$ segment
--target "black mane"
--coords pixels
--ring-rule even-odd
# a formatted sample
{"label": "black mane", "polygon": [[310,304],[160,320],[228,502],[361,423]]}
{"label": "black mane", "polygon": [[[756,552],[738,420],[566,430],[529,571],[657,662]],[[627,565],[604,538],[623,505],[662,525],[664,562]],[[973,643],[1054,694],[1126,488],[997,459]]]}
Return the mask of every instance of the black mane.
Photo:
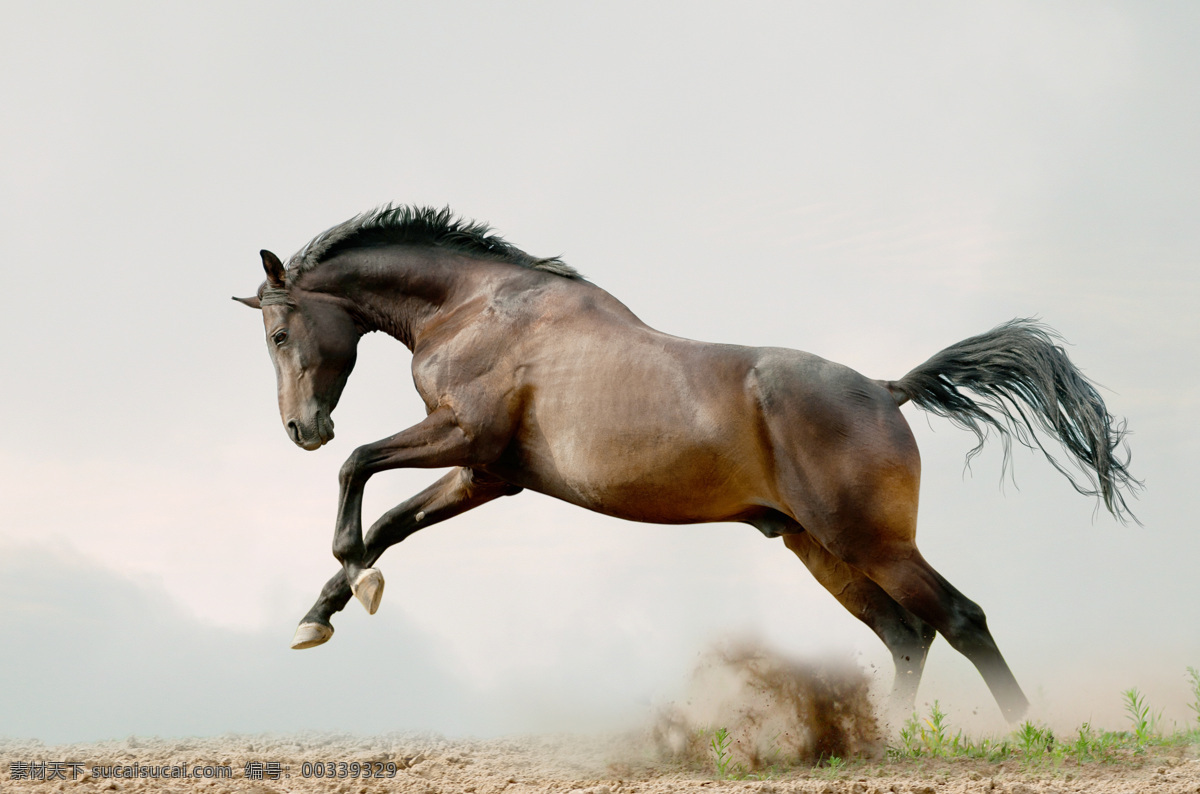
{"label": "black mane", "polygon": [[289,281],[311,270],[339,253],[359,248],[402,243],[422,244],[443,248],[470,255],[548,272],[571,279],[582,279],[581,274],[557,257],[545,258],[533,257],[504,240],[486,224],[456,217],[449,207],[440,209],[407,205],[393,206],[388,204],[354,217],[318,235],[291,258],[288,264]]}

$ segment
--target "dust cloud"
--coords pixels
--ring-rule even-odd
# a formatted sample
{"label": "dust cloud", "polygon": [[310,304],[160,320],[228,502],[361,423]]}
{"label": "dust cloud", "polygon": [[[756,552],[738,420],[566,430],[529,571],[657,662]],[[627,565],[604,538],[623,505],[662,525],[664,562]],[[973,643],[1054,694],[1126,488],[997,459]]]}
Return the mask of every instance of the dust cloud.
{"label": "dust cloud", "polygon": [[718,733],[723,728],[727,738],[721,751],[728,753],[728,768],[751,772],[775,766],[816,765],[834,758],[881,757],[886,747],[869,693],[869,679],[861,669],[848,660],[795,660],[755,643],[743,642],[715,647],[704,655],[692,675],[683,701],[662,707],[649,733],[659,756],[694,766],[712,767],[719,750],[712,743],[721,739]]}

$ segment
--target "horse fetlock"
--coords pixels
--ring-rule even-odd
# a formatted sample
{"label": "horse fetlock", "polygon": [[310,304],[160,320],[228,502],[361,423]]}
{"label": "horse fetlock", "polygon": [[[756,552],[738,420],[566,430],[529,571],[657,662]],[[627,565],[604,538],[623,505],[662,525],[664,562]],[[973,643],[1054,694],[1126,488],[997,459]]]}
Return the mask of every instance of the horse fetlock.
{"label": "horse fetlock", "polygon": [[355,539],[351,537],[343,537],[341,532],[335,536],[332,546],[332,554],[341,564],[361,562],[365,556],[365,545],[361,539]]}

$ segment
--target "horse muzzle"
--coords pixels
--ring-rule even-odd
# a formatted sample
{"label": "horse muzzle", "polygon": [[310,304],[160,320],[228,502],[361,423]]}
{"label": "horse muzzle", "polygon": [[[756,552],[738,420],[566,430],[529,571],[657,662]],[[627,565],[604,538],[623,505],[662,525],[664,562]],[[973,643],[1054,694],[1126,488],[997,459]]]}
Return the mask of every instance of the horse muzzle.
{"label": "horse muzzle", "polygon": [[322,410],[318,410],[310,422],[304,422],[297,419],[289,419],[284,423],[289,436],[296,445],[308,451],[316,450],[334,438],[334,424],[328,413]]}

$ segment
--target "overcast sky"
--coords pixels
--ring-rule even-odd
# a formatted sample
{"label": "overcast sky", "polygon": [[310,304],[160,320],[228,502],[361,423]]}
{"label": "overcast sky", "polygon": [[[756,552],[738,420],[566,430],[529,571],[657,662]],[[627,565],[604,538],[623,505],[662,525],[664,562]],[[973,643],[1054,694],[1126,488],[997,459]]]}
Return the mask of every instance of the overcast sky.
{"label": "overcast sky", "polygon": [[[338,438],[315,454],[295,448],[281,428],[259,314],[229,301],[261,282],[260,247],[286,257],[324,228],[385,201],[449,205],[537,256],[560,255],[659,329],[695,339],[803,348],[880,378],[896,378],[941,348],[1016,316],[1040,316],[1072,342],[1070,352],[1132,429],[1133,473],[1147,482],[1136,527],[1120,526],[1035,455],[1017,453],[1014,483],[1002,484],[998,444],[962,472],[974,437],[906,405],[924,460],[919,544],[928,560],[987,611],[992,631],[1043,720],[1120,724],[1120,689],[1139,685],[1169,720],[1186,720],[1184,667],[1200,665],[1200,534],[1196,526],[1200,319],[1200,9],[1193,3],[698,4],[694,3],[5,3],[0,38],[1,415],[0,474],[0,735],[60,740],[258,730],[421,728],[479,734],[621,725],[678,689],[695,657],[714,639],[753,633],[786,653],[845,653],[890,683],[891,660],[873,635],[840,608],[783,546],[744,526],[660,527],[619,522],[525,492],[413,537],[381,561],[389,585],[377,616],[351,604],[327,647],[289,651],[292,630],[337,566],[330,554],[338,466],[355,446],[398,431],[423,416],[400,343],[370,335],[336,414]],[[939,698],[957,723],[1004,728],[975,670],[939,639],[919,699]],[[437,477],[418,471],[380,474],[367,489],[366,522]]]}

